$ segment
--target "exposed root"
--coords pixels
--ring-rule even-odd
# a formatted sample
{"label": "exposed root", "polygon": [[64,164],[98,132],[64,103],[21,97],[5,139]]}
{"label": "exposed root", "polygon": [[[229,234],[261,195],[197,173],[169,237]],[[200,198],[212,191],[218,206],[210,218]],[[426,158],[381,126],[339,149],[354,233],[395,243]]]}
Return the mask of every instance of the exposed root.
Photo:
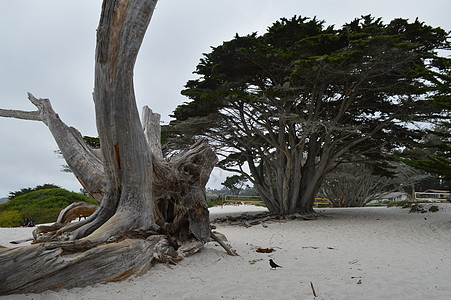
{"label": "exposed root", "polygon": [[285,222],[288,220],[296,220],[294,219],[303,220],[317,220],[317,214],[302,215],[304,214],[281,215],[273,213],[265,212],[263,213],[251,214],[245,213],[238,216],[230,216],[220,217],[213,220],[212,223],[226,223],[230,225],[249,227],[260,224],[266,227],[265,222]]}
{"label": "exposed root", "polygon": [[68,288],[79,287],[100,283],[122,280],[131,276],[138,276],[146,273],[154,262],[174,263],[186,256],[197,252],[203,247],[203,243],[191,244],[187,247],[180,247],[178,252],[172,247],[164,235],[152,235],[144,239],[134,239],[126,238],[122,240],[100,244],[89,240],[37,244],[18,248],[0,248],[0,278],[0,295],[28,292],[38,293],[48,289]]}
{"label": "exposed root", "polygon": [[[37,227],[33,232],[33,243],[38,243],[55,241],[62,240],[67,240],[70,238],[63,238],[61,237],[64,233],[71,232],[79,228],[88,223],[96,218],[98,206],[83,202],[79,202],[77,203],[73,203],[61,211],[57,219],[56,223],[49,225],[42,225]],[[82,216],[92,216],[85,220],[75,223],[69,223],[75,217]]]}
{"label": "exposed root", "polygon": [[59,215],[56,223],[68,224],[72,219],[73,219],[80,216],[89,216],[93,214],[98,208],[98,206],[91,204],[83,202],[76,202],[78,203],[73,203],[71,204],[61,211]]}

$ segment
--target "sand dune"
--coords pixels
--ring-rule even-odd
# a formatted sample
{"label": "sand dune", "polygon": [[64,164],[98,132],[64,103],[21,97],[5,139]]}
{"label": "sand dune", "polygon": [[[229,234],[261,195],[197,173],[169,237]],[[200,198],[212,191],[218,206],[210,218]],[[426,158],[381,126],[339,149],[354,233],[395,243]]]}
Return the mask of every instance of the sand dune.
{"label": "sand dune", "polygon": [[[100,284],[89,287],[46,292],[39,294],[9,295],[0,299],[201,299],[451,299],[451,259],[450,255],[451,241],[451,205],[441,203],[439,212],[409,213],[408,209],[379,207],[378,208],[319,209],[320,219],[313,221],[294,220],[279,222],[268,222],[266,227],[258,225],[249,228],[217,224],[217,230],[227,236],[228,242],[241,256],[237,257],[229,256],[213,242],[208,243],[205,250],[182,261],[176,266],[155,265],[146,275],[125,282]],[[0,229],[0,245],[9,246],[8,241],[28,237],[30,229],[26,228]],[[211,218],[240,213],[244,211],[259,211],[263,209],[250,206],[211,208]],[[275,249],[273,253],[265,254],[255,252],[258,247]],[[270,257],[283,269],[272,270],[269,265]],[[314,287],[318,297],[314,297],[310,282]]]}

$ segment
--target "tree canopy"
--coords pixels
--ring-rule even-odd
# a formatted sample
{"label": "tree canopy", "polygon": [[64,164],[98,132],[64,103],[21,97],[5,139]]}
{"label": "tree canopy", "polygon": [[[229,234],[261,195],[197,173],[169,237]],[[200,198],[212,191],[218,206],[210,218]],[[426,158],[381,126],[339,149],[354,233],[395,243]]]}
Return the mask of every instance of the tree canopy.
{"label": "tree canopy", "polygon": [[349,207],[364,206],[371,201],[379,198],[383,195],[393,192],[403,192],[412,195],[412,189],[421,188],[425,182],[430,187],[440,187],[429,184],[436,184],[433,176],[425,172],[409,166],[401,162],[389,162],[394,173],[394,177],[381,176],[373,174],[365,165],[365,163],[357,163],[341,164],[327,175],[321,186],[320,191],[318,196],[327,198],[333,207]]}
{"label": "tree canopy", "polygon": [[8,197],[9,200],[11,200],[16,197],[29,193],[33,191],[41,190],[43,189],[60,188],[59,186],[52,184],[46,184],[42,185],[39,185],[34,188],[22,188],[21,190],[17,191],[9,192]]}
{"label": "tree canopy", "polygon": [[228,189],[232,194],[237,195],[238,195],[248,180],[246,176],[242,175],[231,175],[233,176],[226,177],[225,181],[221,183],[224,187]]}
{"label": "tree canopy", "polygon": [[[447,188],[451,188],[450,182],[451,180],[451,122],[447,121],[442,121],[431,130],[429,130],[427,135],[420,141],[418,146],[414,149],[409,149],[403,153],[402,157],[400,160],[409,165],[428,172],[437,175],[444,185],[447,185]],[[451,109],[451,98],[449,97],[440,97],[433,102],[444,109],[444,116],[448,121],[450,117],[449,112]],[[451,91],[451,87],[449,84],[447,88],[445,85],[444,89],[447,89],[448,95]],[[448,81],[451,77],[448,77]]]}
{"label": "tree canopy", "polygon": [[449,33],[440,28],[434,28],[416,20],[395,19],[387,24],[368,15],[356,19],[337,29],[315,18],[295,17],[276,21],[262,36],[255,33],[237,37],[211,49],[211,53],[204,54],[195,72],[199,77],[188,82],[182,93],[192,100],[177,107],[173,115],[176,119],[172,124],[181,138],[205,137],[222,152],[223,158],[218,165],[224,169],[249,175],[270,210],[278,213],[311,212],[315,195],[326,174],[339,164],[345,162],[367,162],[374,173],[390,175],[387,160],[392,159],[394,150],[411,145],[419,139],[423,133],[420,125],[443,117],[443,109],[433,104],[433,100],[449,98],[449,59],[438,55],[437,49],[449,49]]}

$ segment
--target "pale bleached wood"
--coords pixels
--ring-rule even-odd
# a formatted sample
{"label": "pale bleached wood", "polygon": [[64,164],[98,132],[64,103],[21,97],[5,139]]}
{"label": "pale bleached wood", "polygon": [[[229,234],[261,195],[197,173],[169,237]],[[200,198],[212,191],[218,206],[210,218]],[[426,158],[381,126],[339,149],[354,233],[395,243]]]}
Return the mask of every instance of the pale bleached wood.
{"label": "pale bleached wood", "polygon": [[89,216],[93,214],[97,209],[98,207],[95,205],[84,202],[77,202],[71,204],[61,211],[58,217],[56,222],[59,223],[66,224],[75,218],[79,216]]}
{"label": "pale bleached wood", "polygon": [[117,281],[146,273],[154,262],[175,262],[179,259],[179,255],[169,244],[165,237],[161,235],[154,235],[144,239],[126,239],[98,245],[81,241],[77,242],[55,243],[38,244],[24,247],[12,248],[0,248],[0,275],[2,279],[0,283],[1,294],[6,294],[30,292],[37,293],[50,289],[80,287],[97,283]]}
{"label": "pale bleached wood", "polygon": [[[39,292],[49,289],[68,288],[124,279],[134,275],[144,274],[154,261],[173,262],[199,251],[210,238],[209,214],[206,202],[205,187],[211,172],[217,161],[217,157],[207,143],[201,141],[167,160],[162,157],[157,115],[148,110],[144,126],[140,122],[133,89],[133,69],[139,49],[157,1],[153,0],[104,0],[97,35],[94,93],[97,126],[101,147],[101,157],[86,145],[78,131],[65,125],[51,107],[49,100],[36,98],[29,93],[29,99],[38,108],[39,119],[48,126],[69,166],[89,192],[101,197],[99,208],[85,220],[64,225],[66,218],[62,216],[47,232],[35,232],[36,244],[13,249],[0,248],[0,294]],[[70,208],[61,214],[70,216]]]}
{"label": "pale bleached wood", "polygon": [[163,159],[163,156],[161,144],[161,127],[160,122],[161,118],[160,114],[154,112],[147,106],[143,107],[142,117],[143,127],[145,136],[152,153],[159,159]]}
{"label": "pale bleached wood", "polygon": [[37,121],[41,121],[40,116],[38,111],[26,111],[14,110],[0,109],[0,117],[14,118],[18,119],[29,120]]}
{"label": "pale bleached wood", "polygon": [[210,234],[211,238],[215,241],[222,247],[223,247],[228,254],[232,256],[240,256],[235,251],[228,246],[215,234],[211,231]]}
{"label": "pale bleached wood", "polygon": [[75,128],[67,126],[53,109],[48,99],[38,99],[28,92],[28,99],[36,106],[38,110],[33,112],[28,112],[16,110],[0,110],[0,116],[28,120],[41,121],[48,127],[69,167],[81,184],[93,198],[100,202],[103,197],[103,188],[105,184],[103,169],[103,164],[95,150],[86,145],[81,135]]}

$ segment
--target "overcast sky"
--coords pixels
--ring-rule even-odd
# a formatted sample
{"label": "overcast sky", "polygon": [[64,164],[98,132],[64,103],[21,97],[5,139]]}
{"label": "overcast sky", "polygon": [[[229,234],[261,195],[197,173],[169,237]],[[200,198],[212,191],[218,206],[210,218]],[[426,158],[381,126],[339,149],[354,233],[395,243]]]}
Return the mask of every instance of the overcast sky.
{"label": "overcast sky", "polygon": [[[396,1],[328,0],[306,1],[302,0],[161,0],[157,5],[137,61],[135,72],[135,88],[139,108],[146,105],[162,115],[162,121],[169,122],[169,116],[177,106],[188,100],[179,94],[187,80],[194,78],[193,72],[203,53],[210,52],[210,48],[233,38],[235,34],[245,35],[256,31],[262,35],[268,26],[280,18],[298,15],[317,18],[339,27],[362,15],[371,14],[387,22],[399,16],[413,21],[417,17],[429,25],[451,31],[451,0],[400,0]],[[67,125],[75,127],[84,135],[97,136],[92,98],[95,42],[96,31],[102,0],[15,0],[3,5],[0,21],[0,108],[9,109],[34,110],[33,105],[27,101],[26,93],[30,92],[39,98],[49,98],[55,110]],[[80,186],[72,174],[59,172],[64,161],[53,154],[57,147],[47,127],[39,122],[0,118],[0,197],[6,196],[9,192],[46,183],[53,183],[78,193]],[[227,174],[219,170],[214,170],[208,186],[219,189]]]}

